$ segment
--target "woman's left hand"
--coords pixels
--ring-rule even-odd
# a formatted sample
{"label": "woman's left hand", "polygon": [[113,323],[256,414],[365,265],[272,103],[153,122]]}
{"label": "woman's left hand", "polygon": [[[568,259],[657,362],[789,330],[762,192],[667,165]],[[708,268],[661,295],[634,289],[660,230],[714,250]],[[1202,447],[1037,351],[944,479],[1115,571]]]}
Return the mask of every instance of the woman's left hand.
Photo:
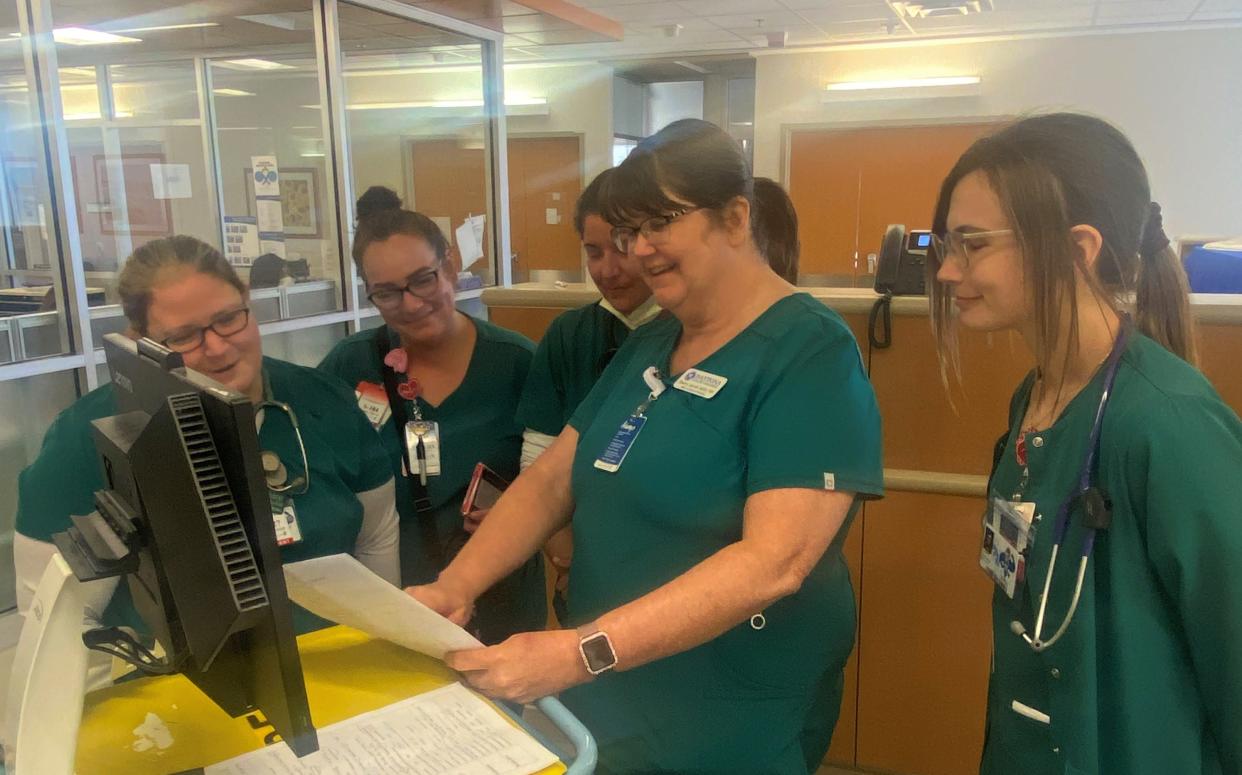
{"label": "woman's left hand", "polygon": [[587,681],[591,678],[583,662],[578,647],[579,639],[574,630],[555,630],[539,632],[518,633],[496,646],[452,652],[445,655],[445,664],[463,674],[463,678],[474,688],[492,697],[522,703],[528,703]]}

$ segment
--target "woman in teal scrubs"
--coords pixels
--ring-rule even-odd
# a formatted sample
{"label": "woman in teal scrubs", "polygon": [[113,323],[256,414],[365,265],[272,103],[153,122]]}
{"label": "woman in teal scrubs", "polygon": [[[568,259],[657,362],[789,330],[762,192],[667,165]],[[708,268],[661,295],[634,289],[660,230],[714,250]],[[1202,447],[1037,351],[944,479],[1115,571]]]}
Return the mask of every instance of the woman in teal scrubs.
{"label": "woman in teal scrubs", "polygon": [[[993,598],[994,646],[982,771],[989,775],[1242,773],[1242,485],[1242,423],[1195,367],[1194,338],[1184,275],[1163,231],[1139,155],[1122,133],[1099,119],[1072,113],[1028,118],[974,144],[961,158],[943,185],[933,224],[939,239],[931,263],[933,318],[946,364],[954,361],[953,328],[1020,332],[1034,355],[1036,367],[1016,390],[991,482],[980,562],[997,583]],[[1080,578],[1088,523],[1101,525]],[[1069,530],[1053,556],[1064,513]],[[1070,498],[1086,483],[1099,494]],[[1131,293],[1137,302],[1132,321],[1125,312]]]}
{"label": "woman in teal scrubs", "polygon": [[416,597],[452,618],[463,619],[480,590],[537,551],[547,536],[573,519],[575,551],[569,593],[570,620],[578,629],[521,634],[496,647],[450,654],[447,661],[483,692],[521,701],[557,692],[600,741],[600,772],[808,772],[800,734],[827,676],[838,680],[854,640],[854,598],[840,548],[860,497],[876,497],[882,490],[879,416],[855,341],[841,318],[773,274],[754,244],[750,169],[733,139],[710,123],[687,119],[673,124],[641,143],[604,186],[605,211],[619,243],[670,317],[635,331],[556,441],[509,489],[474,538],[434,584],[412,590]]}
{"label": "woman in teal scrubs", "polygon": [[[524,470],[554,441],[632,331],[654,320],[661,310],[638,273],[611,241],[611,226],[603,219],[600,192],[612,169],[600,173],[582,192],[575,207],[574,224],[586,252],[588,273],[603,297],[595,302],[563,313],[552,321],[537,348],[517,412],[517,421],[524,427],[521,466]],[[564,598],[572,556],[572,529],[568,527],[552,536],[544,552],[556,571],[556,602],[558,619],[565,617]]]}
{"label": "woman in teal scrubs", "polygon": [[[273,518],[289,540],[280,550],[285,563],[338,553],[352,553],[370,569],[394,584],[398,582],[397,520],[392,479],[380,441],[344,386],[314,370],[263,356],[257,322],[247,306],[247,288],[218,250],[192,237],[180,236],[150,242],[134,252],[120,275],[118,291],[132,330],[183,354],[187,366],[250,398],[257,405],[271,399],[288,404],[298,420],[310,472],[302,471],[302,454],[288,416],[270,406],[258,412],[260,447],[277,455],[283,467],[286,483],[305,478],[306,487],[296,486],[290,492],[295,525],[286,520],[283,496],[273,500]],[[93,493],[105,486],[89,422],[117,413],[112,386],[104,385],[82,397],[58,417],[46,434],[39,456],[20,476],[14,549],[19,607],[27,607],[54,549],[50,537],[71,527],[70,516],[94,512]],[[92,582],[92,615],[107,626],[127,626],[146,631],[133,606],[127,586]],[[295,629],[302,633],[325,625],[323,621],[295,607]]]}
{"label": "woman in teal scrubs", "polygon": [[[387,451],[389,471],[396,475],[397,504],[400,514],[401,582],[403,586],[433,581],[460,548],[483,513],[463,518],[461,505],[477,463],[483,463],[508,481],[517,476],[523,430],[513,418],[531,362],[533,344],[523,336],[460,313],[455,307],[456,273],[445,237],[428,217],[401,208],[395,192],[374,186],[360,198],[353,257],[366,283],[368,297],[384,317],[384,326],[348,337],[332,350],[318,368],[355,387],[360,404],[367,408]],[[536,556],[490,588],[481,603],[472,627],[484,642],[497,642],[514,633],[544,627],[548,610],[542,564]],[[406,423],[417,423],[429,433],[407,448]]]}

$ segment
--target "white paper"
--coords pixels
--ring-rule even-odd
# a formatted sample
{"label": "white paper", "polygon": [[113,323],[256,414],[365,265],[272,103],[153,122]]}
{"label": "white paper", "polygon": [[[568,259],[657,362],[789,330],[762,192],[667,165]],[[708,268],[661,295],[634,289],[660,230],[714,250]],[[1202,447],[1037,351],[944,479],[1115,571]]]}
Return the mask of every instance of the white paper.
{"label": "white paper", "polygon": [[558,208],[545,208],[545,221],[546,225],[556,225],[560,223],[559,212]]}
{"label": "white paper", "polygon": [[152,182],[153,193],[154,199],[185,199],[192,198],[192,192],[190,176],[190,164],[162,164],[158,163],[149,165]]}
{"label": "white paper", "polygon": [[337,554],[284,565],[284,571],[290,599],[320,617],[348,626],[441,660],[446,652],[481,647],[481,643],[464,630],[373,573],[350,555]]}
{"label": "white paper", "polygon": [[284,744],[276,744],[205,768],[206,775],[376,775],[528,775],[556,763],[557,757],[521,730],[508,723],[499,712],[460,684],[452,684],[318,730],[320,750],[299,760]]}
{"label": "white paper", "polygon": [[256,199],[256,213],[259,232],[283,232],[283,213],[281,201],[277,199]]}
{"label": "white paper", "polygon": [[280,192],[278,166],[276,156],[252,156],[251,161],[255,196],[278,196]]}
{"label": "white paper", "polygon": [[435,223],[442,233],[446,238],[450,237],[452,232],[451,219],[445,216],[431,216],[431,220]]}
{"label": "white paper", "polygon": [[474,222],[476,218],[481,220],[485,216],[474,216],[465,220],[461,226],[456,229],[455,233],[458,249],[460,253],[463,267],[468,267],[483,256],[481,226],[476,230]]}
{"label": "white paper", "polygon": [[269,253],[274,254],[283,259],[287,257],[286,252],[286,243],[282,240],[277,240],[261,239],[259,243],[260,254],[265,254]]}

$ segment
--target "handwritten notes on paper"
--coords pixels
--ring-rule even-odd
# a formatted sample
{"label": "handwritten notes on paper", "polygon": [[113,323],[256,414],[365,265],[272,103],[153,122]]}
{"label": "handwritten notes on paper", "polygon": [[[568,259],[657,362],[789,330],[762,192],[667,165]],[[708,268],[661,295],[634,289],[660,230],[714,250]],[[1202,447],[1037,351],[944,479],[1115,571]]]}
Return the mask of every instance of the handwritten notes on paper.
{"label": "handwritten notes on paper", "polygon": [[274,745],[204,769],[207,775],[423,775],[529,775],[556,763],[556,756],[503,718],[499,712],[460,684],[452,684],[318,730],[321,750],[299,759],[285,745]]}

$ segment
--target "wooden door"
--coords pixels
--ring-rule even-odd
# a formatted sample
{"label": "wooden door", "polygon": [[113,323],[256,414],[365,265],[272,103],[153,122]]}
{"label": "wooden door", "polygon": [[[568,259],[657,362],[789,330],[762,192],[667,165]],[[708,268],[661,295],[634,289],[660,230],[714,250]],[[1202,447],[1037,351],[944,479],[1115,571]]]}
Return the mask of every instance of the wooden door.
{"label": "wooden door", "polygon": [[580,272],[582,267],[580,242],[573,225],[573,210],[583,187],[580,141],[576,135],[550,137],[510,137],[508,145],[512,251],[516,256],[514,271],[549,270]]}
{"label": "wooden door", "polygon": [[[434,220],[449,219],[451,232],[445,235],[451,244],[456,245],[456,238],[452,231],[461,226],[468,216],[488,213],[488,201],[486,183],[486,158],[482,148],[458,139],[447,138],[410,140],[411,154],[413,200],[406,205]],[[476,274],[490,275],[491,259],[490,235],[492,227],[490,220],[485,225],[483,241],[483,258],[473,265]]]}
{"label": "wooden door", "polygon": [[867,255],[878,251],[887,224],[901,223],[910,228],[928,228],[941,182],[963,151],[977,138],[996,128],[994,123],[973,124],[831,130],[796,130],[791,135],[788,188],[799,216],[802,274],[828,274],[851,280],[868,273]]}

